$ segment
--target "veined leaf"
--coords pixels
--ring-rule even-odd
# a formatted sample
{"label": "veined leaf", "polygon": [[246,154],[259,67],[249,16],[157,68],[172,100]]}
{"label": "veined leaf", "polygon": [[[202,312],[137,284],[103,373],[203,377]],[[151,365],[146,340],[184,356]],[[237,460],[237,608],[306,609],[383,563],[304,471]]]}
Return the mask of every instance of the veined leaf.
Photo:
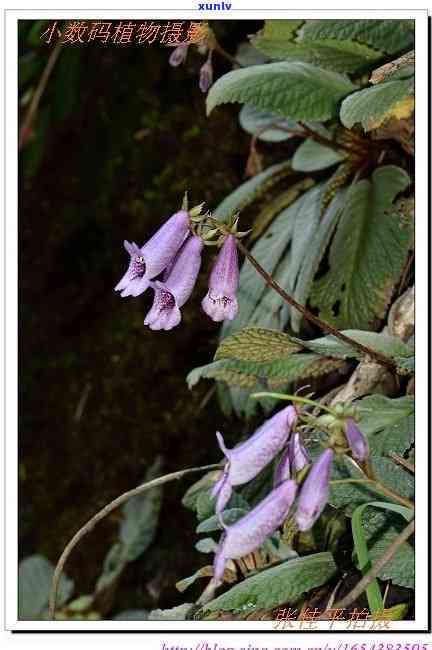
{"label": "veined leaf", "polygon": [[311,303],[320,309],[321,318],[341,328],[352,327],[364,330],[383,317],[403,268],[412,243],[412,225],[399,215],[397,205],[393,206],[394,198],[410,184],[409,176],[400,168],[390,165],[376,169],[371,180],[361,180],[350,187],[343,211],[329,253],[329,269],[322,278],[316,281],[311,294]]}
{"label": "veined leaf", "polygon": [[244,130],[252,135],[256,135],[259,140],[271,142],[281,142],[294,136],[292,134],[277,128],[277,125],[290,129],[294,129],[298,128],[296,121],[283,119],[272,113],[264,112],[257,110],[253,105],[245,104],[242,108],[239,114],[239,123]]}
{"label": "veined leaf", "polygon": [[344,20],[327,20],[308,20],[302,30],[302,37],[305,41],[326,39],[351,40],[366,44],[377,50],[392,54],[411,47],[414,42],[414,21],[408,20],[371,19],[355,20],[350,19]]}
{"label": "veined leaf", "polygon": [[263,571],[241,582],[204,606],[206,611],[229,610],[251,610],[262,607],[275,607],[283,603],[293,603],[304,593],[327,582],[335,575],[337,568],[331,554],[326,552],[289,560],[277,566]]}
{"label": "veined leaf", "polygon": [[[397,337],[382,333],[357,330],[343,330],[342,333],[357,342],[390,358],[409,357],[412,355],[413,351],[412,347],[402,341]],[[344,342],[332,335],[328,335],[318,339],[307,341],[302,341],[299,339],[293,339],[306,348],[324,356],[333,356],[339,358],[354,358],[361,359],[365,356],[357,349]]]}
{"label": "veined leaf", "polygon": [[353,93],[344,99],[341,106],[340,115],[341,122],[349,129],[356,123],[361,123],[365,131],[377,128],[388,118],[393,116],[400,119],[410,116],[413,110],[414,100],[412,96],[413,92],[413,79],[405,79],[385,82]]}
{"label": "veined leaf", "polygon": [[283,357],[287,356],[302,349],[302,345],[293,342],[290,336],[279,331],[255,327],[243,329],[239,332],[225,338],[218,348],[215,356],[215,360],[227,358],[242,360],[246,361],[267,362],[276,361]]}
{"label": "veined leaf", "polygon": [[409,396],[393,399],[380,395],[370,395],[356,402],[360,417],[358,425],[361,430],[368,438],[371,450],[374,455],[385,455],[392,451],[399,454],[404,454],[414,440],[414,398]]}
{"label": "veined leaf", "polygon": [[304,63],[294,61],[255,66],[232,71],[220,78],[211,88],[207,97],[207,112],[209,113],[218,105],[229,102],[249,103],[262,110],[272,112],[285,117],[301,120],[326,120],[337,114],[338,105],[341,99],[355,90],[355,86],[345,76]]}
{"label": "veined leaf", "polygon": [[292,172],[291,166],[289,162],[284,162],[272,166],[242,184],[223,200],[214,211],[214,217],[224,221],[230,217],[235,212],[240,211],[252,203],[280,180],[286,176],[290,175]]}
{"label": "veined leaf", "polygon": [[297,149],[292,160],[292,166],[293,170],[306,172],[319,170],[327,168],[345,159],[346,155],[342,152],[336,151],[317,142],[308,137]]}

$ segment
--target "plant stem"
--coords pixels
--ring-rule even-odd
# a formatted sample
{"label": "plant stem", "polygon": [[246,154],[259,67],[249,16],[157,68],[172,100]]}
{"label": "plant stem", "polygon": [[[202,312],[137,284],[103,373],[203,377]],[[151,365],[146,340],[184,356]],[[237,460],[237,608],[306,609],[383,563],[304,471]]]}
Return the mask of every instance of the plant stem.
{"label": "plant stem", "polygon": [[388,456],[395,462],[403,467],[412,473],[415,474],[415,466],[394,452],[389,452]]}
{"label": "plant stem", "polygon": [[213,49],[229,61],[234,65],[241,68],[243,67],[241,63],[233,56],[226,51],[219,43],[216,39],[214,40]]}
{"label": "plant stem", "polygon": [[251,395],[252,398],[268,397],[272,398],[292,401],[296,401],[302,403],[307,404],[326,411],[335,417],[338,417],[338,415],[335,411],[328,407],[320,403],[310,399],[301,397],[294,395],[277,393],[269,392],[259,392]]}
{"label": "plant stem", "polygon": [[34,120],[39,104],[44,92],[50,76],[54,68],[61,51],[63,44],[61,37],[57,42],[49,57],[38,83],[37,87],[33,95],[30,105],[20,128],[18,144],[19,150],[21,150],[24,144],[25,140]]}
{"label": "plant stem", "polygon": [[393,360],[388,358],[380,353],[350,338],[326,322],[315,316],[288,294],[257,261],[239,239],[237,245],[239,249],[261,276],[265,279],[266,283],[278,293],[284,301],[302,313],[304,317],[322,330],[331,334],[340,340],[352,347],[376,360],[377,363],[393,371],[395,370],[395,364]]}
{"label": "plant stem", "polygon": [[171,473],[142,484],[122,494],[109,503],[100,510],[78,530],[65,547],[57,563],[53,576],[49,601],[49,616],[50,620],[54,619],[59,582],[66,562],[71,552],[84,536],[90,532],[98,522],[102,520],[114,510],[134,496],[141,494],[151,489],[172,481],[180,479],[189,474],[199,472],[221,468],[222,464],[212,464],[212,465],[190,468]]}
{"label": "plant stem", "polygon": [[414,520],[412,520],[406,527],[394,540],[389,546],[381,558],[374,564],[370,570],[345,597],[335,604],[333,605],[333,609],[344,609],[353,603],[366,589],[369,585],[378,575],[384,566],[394,557],[400,546],[410,538],[414,531],[415,527]]}

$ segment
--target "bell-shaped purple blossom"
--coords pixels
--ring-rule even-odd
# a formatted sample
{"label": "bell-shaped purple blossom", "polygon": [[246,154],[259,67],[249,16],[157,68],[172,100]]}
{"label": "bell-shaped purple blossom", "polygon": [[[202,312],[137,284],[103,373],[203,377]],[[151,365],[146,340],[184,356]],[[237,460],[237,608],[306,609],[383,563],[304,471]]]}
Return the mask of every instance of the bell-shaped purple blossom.
{"label": "bell-shaped purple blossom", "polygon": [[200,89],[203,93],[207,93],[209,89],[213,83],[213,72],[212,59],[211,61],[212,55],[211,49],[209,55],[205,63],[204,63],[200,69],[199,84]]}
{"label": "bell-shaped purple blossom", "polygon": [[213,266],[210,276],[209,283],[209,290],[202,302],[202,308],[216,323],[225,320],[233,320],[237,314],[238,308],[236,293],[238,288],[239,278],[238,260],[236,240],[235,235],[229,234],[226,238]]}
{"label": "bell-shaped purple blossom", "polygon": [[272,535],[285,520],[295,499],[297,488],[295,481],[287,480],[270,492],[267,497],[246,515],[230,526],[226,526],[214,558],[213,581],[215,587],[221,583],[226,562],[231,559],[238,559],[258,549],[268,537]]}
{"label": "bell-shaped purple blossom", "polygon": [[187,210],[181,210],[169,218],[150,239],[140,248],[134,243],[124,242],[125,247],[131,257],[128,269],[125,274],[115,288],[116,291],[121,291],[121,297],[141,295],[148,287],[151,280],[157,276],[171,263],[189,231],[190,218]]}
{"label": "bell-shaped purple blossom", "polygon": [[173,67],[177,67],[183,63],[186,59],[189,47],[189,43],[181,43],[175,47],[169,58],[169,64]]}
{"label": "bell-shaped purple blossom", "polygon": [[311,528],[322,512],[328,500],[331,470],[334,453],[332,449],[327,448],[317,459],[313,464],[301,488],[296,511],[295,518],[298,526],[301,531],[305,531]]}
{"label": "bell-shaped purple blossom", "polygon": [[289,452],[291,463],[292,471],[299,472],[312,461],[308,452],[304,446],[300,434],[296,431],[291,438],[289,442]]}
{"label": "bell-shaped purple blossom", "polygon": [[365,461],[369,455],[369,445],[366,437],[357,426],[353,418],[349,417],[346,421],[345,426],[345,433],[353,458],[361,462]]}
{"label": "bell-shaped purple blossom", "polygon": [[152,330],[170,330],[181,322],[181,314],[180,309],[191,296],[201,264],[201,254],[203,247],[203,240],[199,237],[194,235],[187,238],[174,260],[163,282],[157,281],[150,284],[155,292],[153,304],[144,321]]}
{"label": "bell-shaped purple blossom", "polygon": [[216,512],[220,513],[228,501],[221,492],[223,486],[225,491],[225,497],[229,492],[228,485],[233,486],[244,484],[256,477],[268,463],[270,463],[286,444],[297,418],[296,410],[291,404],[278,412],[260,426],[248,440],[231,449],[226,448],[221,432],[216,433],[218,443],[228,462],[224,469],[225,481],[218,482],[212,490],[217,499]]}

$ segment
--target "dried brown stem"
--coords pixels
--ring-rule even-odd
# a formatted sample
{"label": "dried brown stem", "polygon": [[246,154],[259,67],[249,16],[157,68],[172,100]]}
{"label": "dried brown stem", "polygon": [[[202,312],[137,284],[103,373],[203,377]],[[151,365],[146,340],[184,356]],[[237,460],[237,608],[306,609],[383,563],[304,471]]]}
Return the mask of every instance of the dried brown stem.
{"label": "dried brown stem", "polygon": [[99,522],[117,508],[122,505],[132,497],[139,495],[151,489],[172,481],[180,479],[189,474],[199,472],[221,468],[221,464],[212,464],[212,465],[190,468],[171,473],[142,484],[122,494],[105,506],[99,511],[79,529],[65,547],[58,561],[54,572],[49,600],[49,619],[54,620],[58,588],[61,576],[66,562],[70,554],[75,547],[94,527]]}

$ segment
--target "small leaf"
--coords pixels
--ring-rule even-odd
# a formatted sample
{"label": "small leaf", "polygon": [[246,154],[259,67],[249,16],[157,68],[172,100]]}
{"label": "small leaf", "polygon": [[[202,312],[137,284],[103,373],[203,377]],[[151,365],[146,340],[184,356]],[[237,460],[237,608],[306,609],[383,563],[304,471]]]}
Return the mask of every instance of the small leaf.
{"label": "small leaf", "polygon": [[196,511],[198,504],[198,497],[204,492],[206,492],[213,487],[215,483],[221,475],[221,470],[216,470],[207,473],[197,481],[187,490],[182,499],[182,504],[188,509]]}
{"label": "small leaf", "polygon": [[298,147],[292,160],[292,170],[305,172],[316,171],[327,168],[334,165],[343,160],[347,156],[343,152],[337,151],[317,142],[310,138],[308,138]]}
{"label": "small leaf", "polygon": [[355,86],[343,75],[296,61],[255,66],[232,71],[217,80],[210,90],[207,99],[207,111],[208,115],[217,105],[229,102],[249,103],[259,109],[297,120],[313,120],[324,121],[336,115],[338,105],[341,99],[354,90]]}
{"label": "small leaf", "polygon": [[289,560],[269,569],[264,570],[236,585],[203,607],[206,611],[229,610],[239,610],[244,611],[257,609],[263,607],[275,607],[283,603],[292,604],[304,593],[327,582],[335,575],[337,568],[330,553],[325,552]]}
{"label": "small leaf", "polygon": [[[198,526],[196,530],[197,533],[206,533],[221,530],[222,528],[219,519],[218,515],[213,515],[213,516],[201,522]],[[248,510],[241,508],[231,508],[223,511],[222,517],[223,515],[223,520],[226,525],[231,525],[246,514],[247,514]]]}
{"label": "small leaf", "polygon": [[[21,561],[19,565],[18,576],[18,616],[19,620],[38,620],[48,603],[54,572],[54,567],[51,562],[41,555],[32,555]],[[57,597],[57,606],[60,607],[68,600],[72,593],[74,588],[74,583],[63,572],[60,582]]]}
{"label": "small leaf", "polygon": [[195,544],[195,548],[200,552],[206,554],[210,553],[214,553],[217,551],[218,547],[217,543],[210,537],[201,539]]}
{"label": "small leaf", "polygon": [[373,454],[385,456],[392,451],[399,454],[404,454],[410,447],[414,440],[414,399],[410,396],[393,399],[388,398],[382,395],[370,395],[356,402],[360,417],[358,425],[361,430],[367,437]]}
{"label": "small leaf", "polygon": [[[342,330],[342,334],[367,347],[390,358],[409,357],[412,353],[412,348],[397,337],[382,333],[357,330]],[[332,335],[328,335],[311,341],[301,341],[304,347],[324,356],[332,356],[340,358],[353,358],[362,359],[365,355],[356,348]],[[293,340],[300,343],[300,339]]]}

